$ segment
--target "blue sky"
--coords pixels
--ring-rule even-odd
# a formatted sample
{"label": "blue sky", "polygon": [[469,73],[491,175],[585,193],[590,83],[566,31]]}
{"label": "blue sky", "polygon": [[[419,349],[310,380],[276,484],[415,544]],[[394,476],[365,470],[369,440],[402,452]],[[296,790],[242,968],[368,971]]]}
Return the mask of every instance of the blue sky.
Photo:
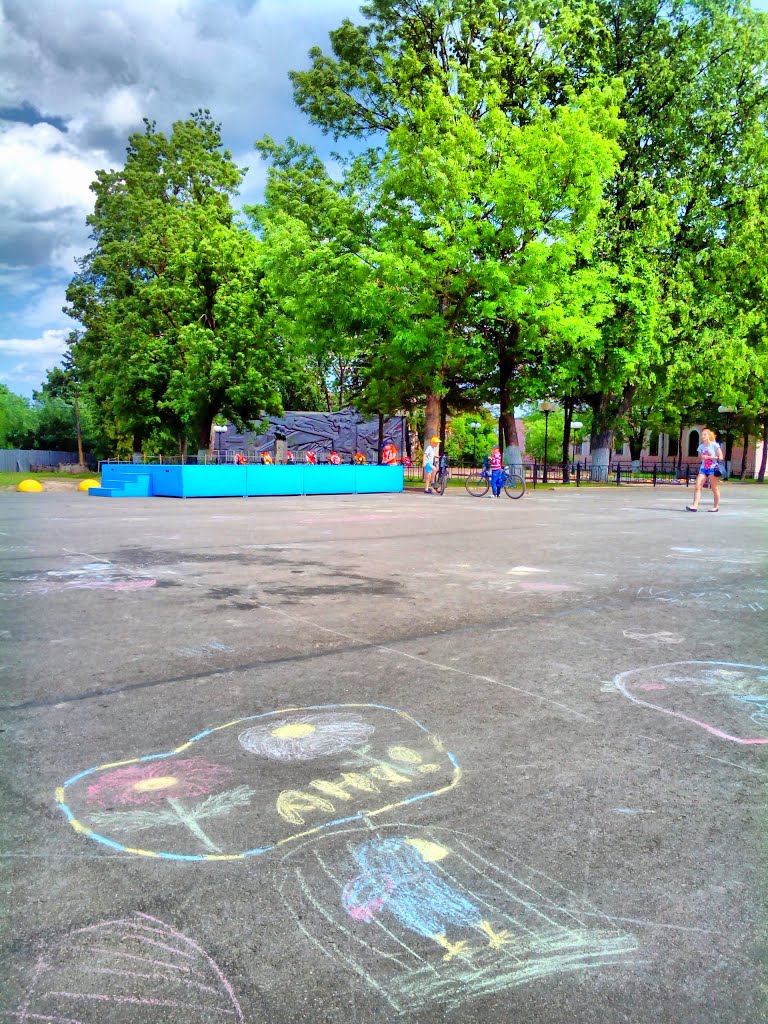
{"label": "blue sky", "polygon": [[68,332],[78,326],[61,312],[67,284],[75,271],[75,259],[89,249],[85,219],[93,204],[89,187],[97,169],[122,166],[128,134],[142,128],[142,118],[155,119],[161,131],[200,107],[207,107],[222,125],[224,141],[239,165],[250,167],[239,196],[243,204],[260,199],[266,172],[252,145],[266,133],[279,139],[296,134],[327,152],[333,146],[294,108],[288,70],[306,66],[309,47],[328,44],[328,32],[347,17],[357,20],[359,0],[68,0],[0,0],[0,368],[0,380],[14,392],[28,396],[43,383],[46,370],[58,364]]}
{"label": "blue sky", "polygon": [[[0,368],[0,381],[19,394],[30,396],[60,359],[67,333],[77,326],[61,312],[66,286],[75,270],[75,259],[89,249],[85,219],[93,203],[89,187],[97,169],[122,166],[128,134],[141,129],[143,116],[156,120],[161,131],[199,107],[208,107],[223,127],[224,141],[240,165],[250,167],[240,194],[243,204],[260,199],[266,171],[253,149],[254,140],[268,133],[281,140],[291,133],[327,152],[333,146],[294,108],[287,71],[306,66],[309,47],[327,44],[328,32],[348,16],[355,20],[360,0],[66,0],[0,0]],[[768,11],[768,0],[755,0],[753,7]]]}

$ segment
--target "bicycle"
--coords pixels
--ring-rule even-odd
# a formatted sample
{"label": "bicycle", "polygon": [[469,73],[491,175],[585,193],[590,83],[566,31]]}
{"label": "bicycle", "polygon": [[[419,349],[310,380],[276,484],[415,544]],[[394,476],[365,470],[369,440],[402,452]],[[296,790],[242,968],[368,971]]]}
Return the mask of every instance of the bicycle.
{"label": "bicycle", "polygon": [[450,475],[450,470],[447,464],[447,460],[445,456],[441,456],[438,470],[432,485],[434,493],[440,495],[444,494]]}
{"label": "bicycle", "polygon": [[[508,497],[512,499],[518,499],[525,495],[526,485],[524,475],[513,471],[510,466],[505,466],[504,471],[503,488]],[[469,494],[476,497],[482,497],[487,494],[491,486],[491,470],[484,468],[481,472],[470,475],[466,480],[465,487]]]}

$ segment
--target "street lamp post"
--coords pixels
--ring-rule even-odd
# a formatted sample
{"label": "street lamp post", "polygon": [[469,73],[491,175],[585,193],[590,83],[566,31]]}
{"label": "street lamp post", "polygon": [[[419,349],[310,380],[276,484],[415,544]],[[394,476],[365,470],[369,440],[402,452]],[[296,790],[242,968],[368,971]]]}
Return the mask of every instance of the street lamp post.
{"label": "street lamp post", "polygon": [[571,425],[572,437],[572,462],[575,462],[575,451],[576,441],[573,433],[580,431],[583,427],[583,423],[579,421],[572,421]]}
{"label": "street lamp post", "polygon": [[548,478],[548,419],[549,415],[557,406],[546,400],[539,405],[541,410],[545,415],[545,442],[544,463],[542,481],[546,485]]}
{"label": "street lamp post", "polygon": [[476,458],[476,442],[477,430],[481,428],[482,424],[475,421],[469,423],[470,428],[473,432],[473,465],[476,466],[477,465]]}
{"label": "street lamp post", "polygon": [[227,426],[214,424],[213,429],[217,436],[217,463],[220,462],[221,456],[221,435],[227,431]]}
{"label": "street lamp post", "polygon": [[719,405],[717,411],[721,414],[725,414],[726,420],[725,445],[725,460],[728,471],[730,472],[730,458],[731,454],[730,445],[730,433],[731,415],[735,412],[735,408],[727,405]]}

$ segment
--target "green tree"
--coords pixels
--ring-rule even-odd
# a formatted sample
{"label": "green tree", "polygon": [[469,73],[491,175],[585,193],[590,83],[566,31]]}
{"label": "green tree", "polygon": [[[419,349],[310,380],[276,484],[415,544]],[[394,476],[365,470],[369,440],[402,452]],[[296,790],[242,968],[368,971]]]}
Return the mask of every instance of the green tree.
{"label": "green tree", "polygon": [[576,266],[588,260],[604,181],[612,176],[618,159],[616,96],[610,84],[599,83],[577,96],[557,82],[559,56],[542,44],[540,13],[532,6],[486,2],[406,3],[381,0],[362,7],[369,23],[357,27],[346,21],[331,37],[332,56],[313,49],[311,70],[292,74],[297,100],[315,122],[338,137],[383,135],[382,145],[358,160],[352,173],[374,229],[367,247],[361,244],[360,259],[371,267],[389,317],[380,372],[394,382],[408,374],[426,395],[426,436],[438,431],[452,383],[496,379],[510,441],[514,439],[514,395],[508,381],[525,369],[538,376],[542,351],[562,333],[576,339],[595,330],[594,272]]}
{"label": "green tree", "polygon": [[31,449],[34,445],[36,422],[36,415],[34,410],[27,399],[12,392],[4,385],[0,383],[0,447],[9,448]]}
{"label": "green tree", "polygon": [[231,202],[244,173],[221,146],[220,129],[207,111],[199,111],[185,121],[176,122],[169,137],[157,131],[154,123],[145,122],[145,132],[131,135],[125,165],[119,170],[99,171],[92,187],[96,197],[94,212],[88,219],[94,244],[69,287],[67,310],[85,329],[72,348],[84,384],[97,405],[101,427],[116,447],[148,442],[163,446],[172,437],[183,455],[189,440],[207,448],[213,416],[219,412],[241,424],[263,412],[281,412],[282,357],[262,291],[256,238],[235,221]]}
{"label": "green tree", "polygon": [[624,127],[619,141],[625,153],[606,194],[606,208],[592,259],[614,267],[614,311],[605,319],[598,339],[584,352],[570,357],[572,374],[582,380],[593,414],[592,440],[593,466],[607,465],[614,428],[630,410],[639,391],[674,389],[676,362],[703,368],[711,361],[713,340],[726,361],[736,362],[727,300],[704,271],[709,255],[719,250],[765,177],[764,120],[766,109],[766,17],[752,12],[746,3],[710,3],[706,0],[594,0],[595,31],[568,36],[564,46],[572,80],[590,81],[595,73],[622,81],[625,89],[620,111]]}

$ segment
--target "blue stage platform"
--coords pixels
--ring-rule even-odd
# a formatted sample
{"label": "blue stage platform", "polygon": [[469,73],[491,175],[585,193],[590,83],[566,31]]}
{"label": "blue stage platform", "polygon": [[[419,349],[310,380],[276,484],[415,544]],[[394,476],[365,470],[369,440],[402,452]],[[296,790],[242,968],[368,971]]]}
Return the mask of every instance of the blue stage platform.
{"label": "blue stage platform", "polygon": [[104,497],[137,497],[160,496],[188,498],[199,497],[381,493],[403,491],[404,475],[403,466],[354,465],[316,466],[307,464],[287,465],[144,465],[106,463],[101,466],[102,487],[88,489],[90,495]]}

